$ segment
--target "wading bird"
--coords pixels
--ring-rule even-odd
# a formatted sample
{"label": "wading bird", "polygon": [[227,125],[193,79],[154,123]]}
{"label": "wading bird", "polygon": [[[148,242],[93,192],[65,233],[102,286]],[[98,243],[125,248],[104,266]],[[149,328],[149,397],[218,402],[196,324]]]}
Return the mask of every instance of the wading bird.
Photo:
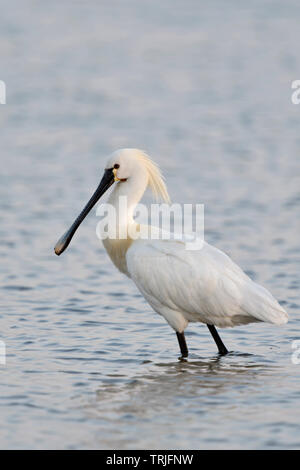
{"label": "wading bird", "polygon": [[[58,256],[66,249],[78,227],[102,195],[116,182],[115,186],[107,201],[114,207],[117,214],[118,226],[118,235],[122,229],[122,237],[107,238],[103,240],[104,247],[113,262],[118,269],[132,279],[141,293],[155,311],[163,316],[176,333],[182,356],[187,358],[188,352],[184,331],[189,322],[201,322],[206,324],[217,346],[219,353],[223,355],[228,352],[215,327],[229,327],[256,322],[266,322],[279,325],[286,323],[288,319],[287,313],[267,290],[254,282],[223,252],[205,242],[199,251],[186,250],[186,240],[131,238],[129,234],[134,227],[139,233],[139,226],[133,216],[134,210],[149,185],[155,196],[169,203],[168,192],[159,168],[145,153],[137,149],[122,149],[113,153],[107,163],[104,174],[96,191],[70,228],[60,239],[55,246],[55,252]],[[127,213],[118,213],[119,207],[118,201],[121,196],[127,196]]]}

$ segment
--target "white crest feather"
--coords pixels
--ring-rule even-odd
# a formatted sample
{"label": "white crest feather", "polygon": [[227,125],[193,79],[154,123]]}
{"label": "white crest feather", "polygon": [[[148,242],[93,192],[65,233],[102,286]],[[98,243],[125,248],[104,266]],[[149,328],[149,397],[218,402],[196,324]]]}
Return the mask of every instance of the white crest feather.
{"label": "white crest feather", "polygon": [[162,174],[158,165],[154,162],[151,159],[145,152],[141,151],[139,153],[139,157],[142,161],[148,172],[149,179],[148,184],[156,200],[162,200],[167,203],[170,204],[170,199],[166,185]]}

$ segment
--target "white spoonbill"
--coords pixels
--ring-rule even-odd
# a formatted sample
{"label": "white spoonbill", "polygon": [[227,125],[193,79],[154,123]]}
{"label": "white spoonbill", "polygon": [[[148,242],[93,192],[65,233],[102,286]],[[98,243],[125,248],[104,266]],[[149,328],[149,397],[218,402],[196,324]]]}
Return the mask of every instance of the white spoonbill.
{"label": "white spoonbill", "polygon": [[[107,238],[102,242],[112,261],[119,270],[133,280],[139,290],[154,310],[163,316],[176,333],[182,356],[187,358],[188,354],[184,331],[189,322],[201,322],[207,325],[221,355],[228,352],[215,327],[229,327],[256,322],[266,322],[279,325],[287,323],[288,315],[271,294],[263,287],[254,282],[223,252],[205,242],[202,248],[196,251],[187,250],[185,240],[132,238],[128,233],[133,233],[132,228],[139,229],[133,217],[134,209],[149,185],[155,196],[169,203],[168,192],[159,168],[143,151],[136,149],[122,149],[113,153],[108,160],[104,174],[98,187],[85,207],[67,232],[60,238],[55,247],[55,252],[58,256],[66,249],[79,225],[106,190],[115,182],[117,182],[107,202],[114,206],[123,237]],[[118,214],[120,196],[127,196],[127,214]]]}

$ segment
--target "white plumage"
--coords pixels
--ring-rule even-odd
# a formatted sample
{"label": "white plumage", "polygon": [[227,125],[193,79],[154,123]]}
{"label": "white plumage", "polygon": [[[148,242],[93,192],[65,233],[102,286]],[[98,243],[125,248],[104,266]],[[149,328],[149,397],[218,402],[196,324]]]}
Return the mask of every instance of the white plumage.
{"label": "white plumage", "polygon": [[[221,353],[227,351],[213,326],[230,327],[255,322],[266,322],[278,325],[286,323],[288,319],[287,313],[267,290],[254,282],[223,252],[205,242],[199,251],[187,251],[185,240],[132,239],[129,235],[124,239],[104,239],[103,243],[110,257],[119,270],[132,279],[141,293],[156,312],[163,316],[176,332],[183,355],[187,355],[187,349],[183,333],[189,322],[207,323]],[[113,180],[118,181],[108,200],[116,209],[118,221],[122,226],[122,230],[129,234],[132,227],[142,229],[133,218],[134,209],[149,185],[155,196],[169,202],[168,193],[162,176],[156,164],[143,152],[137,149],[122,149],[112,154],[106,167],[106,173],[113,172]],[[55,253],[60,254],[67,246],[81,220],[77,219],[71,228],[61,239],[56,246]],[[128,210],[126,214],[118,213],[120,196],[127,196]],[[83,212],[82,220],[87,212],[87,205]]]}
{"label": "white plumage", "polygon": [[270,293],[263,287],[255,283],[223,252],[205,242],[202,249],[198,251],[189,251],[185,249],[185,243],[169,240],[139,240],[133,242],[126,255],[128,270],[130,276],[154,310],[164,316],[170,325],[177,331],[182,332],[186,327],[188,323],[197,321],[221,327],[227,327],[261,321],[280,325],[287,322],[287,314]]}

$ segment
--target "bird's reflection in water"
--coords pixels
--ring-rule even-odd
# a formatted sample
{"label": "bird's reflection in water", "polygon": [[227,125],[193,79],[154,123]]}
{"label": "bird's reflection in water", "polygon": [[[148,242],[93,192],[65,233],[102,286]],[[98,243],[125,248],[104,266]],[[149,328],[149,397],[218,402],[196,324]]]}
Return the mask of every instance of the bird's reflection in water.
{"label": "bird's reflection in water", "polygon": [[[201,357],[191,354],[188,360],[169,361],[165,358],[151,361],[144,361],[137,365],[133,375],[129,378],[125,370],[106,375],[93,398],[85,407],[86,415],[96,423],[97,433],[101,438],[98,444],[105,448],[119,448],[128,449],[137,447],[137,435],[139,448],[173,448],[174,436],[181,435],[180,448],[184,449],[195,448],[215,448],[219,446],[229,448],[236,439],[238,430],[242,427],[248,437],[248,422],[254,409],[257,420],[265,420],[263,411],[258,404],[272,399],[274,380],[280,385],[282,378],[281,365],[258,355],[236,353],[232,352],[225,356]],[[249,439],[245,437],[245,447]]]}
{"label": "bird's reflection in water", "polygon": [[119,412],[130,412],[138,416],[145,416],[155,410],[166,410],[171,407],[179,405],[186,406],[187,402],[196,404],[196,412],[205,412],[205,407],[212,403],[216,403],[215,397],[219,395],[218,403],[228,403],[237,392],[240,396],[244,393],[248,394],[253,388],[262,387],[268,376],[272,376],[275,368],[278,374],[279,365],[267,362],[256,355],[236,353],[231,352],[228,356],[224,357],[218,355],[208,359],[202,359],[192,355],[189,359],[170,362],[159,362],[153,363],[147,361],[148,370],[136,375],[127,381],[123,382],[124,377],[120,376],[117,382],[109,383],[104,384],[98,388],[94,405],[97,410],[100,404],[102,412],[104,403],[109,406],[109,402],[114,403],[114,407],[120,405]]}

